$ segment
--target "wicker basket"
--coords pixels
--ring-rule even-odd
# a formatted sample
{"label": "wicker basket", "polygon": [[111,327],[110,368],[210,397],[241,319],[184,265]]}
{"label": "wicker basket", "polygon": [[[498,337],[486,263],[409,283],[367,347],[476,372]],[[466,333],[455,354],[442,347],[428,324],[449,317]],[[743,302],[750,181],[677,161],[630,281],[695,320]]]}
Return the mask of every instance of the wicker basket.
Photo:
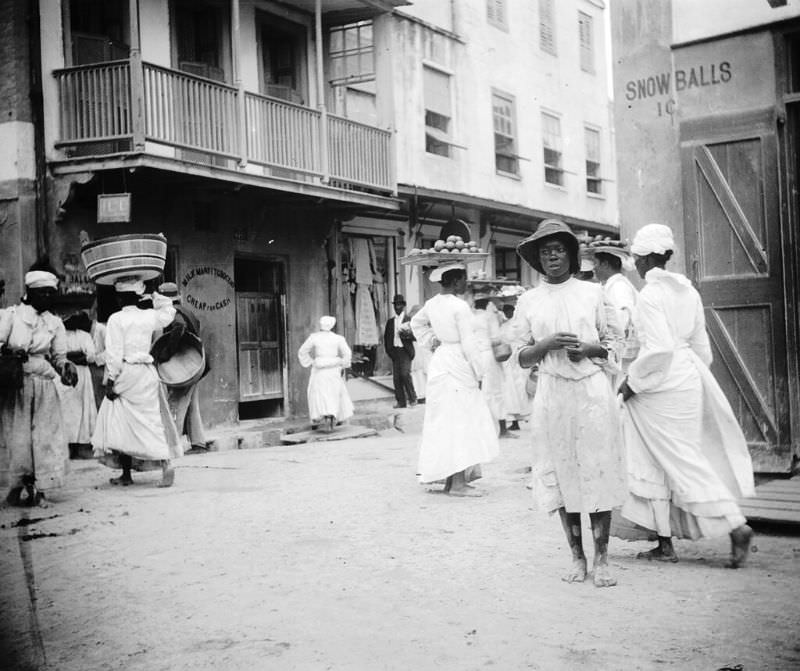
{"label": "wicker basket", "polygon": [[158,234],[131,234],[104,238],[84,244],[81,249],[81,255],[89,277],[97,284],[112,285],[122,277],[136,276],[144,280],[156,278],[163,272],[167,249],[167,242],[165,236]]}

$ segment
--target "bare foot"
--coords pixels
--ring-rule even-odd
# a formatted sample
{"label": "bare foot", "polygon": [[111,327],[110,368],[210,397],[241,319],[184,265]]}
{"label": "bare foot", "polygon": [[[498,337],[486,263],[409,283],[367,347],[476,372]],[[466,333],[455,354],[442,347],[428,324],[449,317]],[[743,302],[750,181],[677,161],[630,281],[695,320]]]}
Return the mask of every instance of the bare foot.
{"label": "bare foot", "polygon": [[113,485],[126,486],[132,485],[133,481],[131,477],[122,475],[122,476],[114,478],[110,478],[109,482]]}
{"label": "bare foot", "polygon": [[165,466],[162,471],[162,479],[157,486],[161,488],[164,488],[172,486],[174,482],[174,477],[175,475],[174,468],[170,466]]}
{"label": "bare foot", "polygon": [[680,561],[674,551],[671,552],[662,548],[660,545],[648,551],[637,553],[636,558],[639,559],[645,559],[653,561],[669,562],[674,563]]}
{"label": "bare foot", "polygon": [[500,438],[505,438],[518,439],[519,437],[518,435],[511,433],[507,430],[505,431],[500,433]]}
{"label": "bare foot", "polygon": [[451,488],[447,493],[448,495],[458,497],[482,497],[484,493],[474,487],[468,485],[464,485],[463,487],[456,489]]}
{"label": "bare foot", "polygon": [[574,559],[570,571],[561,579],[565,582],[572,583],[580,583],[585,581],[587,573],[587,566],[585,557],[580,559]]}
{"label": "bare foot", "polygon": [[744,524],[731,532],[731,555],[730,560],[726,566],[729,568],[739,568],[744,564],[749,554],[753,533],[752,529],[748,525]]}
{"label": "bare foot", "polygon": [[596,587],[608,587],[617,585],[617,579],[612,576],[607,565],[595,565],[593,572],[593,582]]}
{"label": "bare foot", "polygon": [[18,507],[22,505],[22,497],[23,487],[18,486],[12,488],[8,493],[6,498],[6,502],[8,505]]}

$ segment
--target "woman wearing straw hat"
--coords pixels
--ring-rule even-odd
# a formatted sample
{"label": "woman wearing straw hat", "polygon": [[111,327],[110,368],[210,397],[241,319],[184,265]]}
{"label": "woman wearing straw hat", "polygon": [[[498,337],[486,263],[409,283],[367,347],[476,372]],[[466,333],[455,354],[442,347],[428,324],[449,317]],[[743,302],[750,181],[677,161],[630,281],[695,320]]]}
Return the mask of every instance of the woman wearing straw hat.
{"label": "woman wearing straw hat", "polygon": [[672,545],[672,536],[695,539],[730,534],[731,544],[730,568],[742,566],[748,555],[752,535],[736,499],[754,494],[753,470],[745,438],[723,392],[708,368],[712,357],[701,298],[687,277],[664,269],[675,247],[670,227],[650,223],[638,231],[631,246],[637,269],[646,284],[638,296],[636,325],[641,347],[620,389],[625,401],[624,432],[628,458],[628,480],[631,493],[621,511],[622,516],[658,534],[658,546],[640,555],[646,559],[673,562],[678,560]]}
{"label": "woman wearing straw hat", "polygon": [[480,464],[491,461],[499,452],[496,424],[478,385],[483,374],[473,331],[473,316],[469,305],[460,296],[465,293],[467,282],[465,266],[459,262],[434,269],[430,274],[430,280],[441,283],[440,293],[428,300],[420,311],[411,319],[411,327],[419,346],[434,349],[428,372],[425,411],[417,474],[420,483],[425,484],[445,481],[445,493],[454,496],[480,496],[480,492],[468,483],[480,476]]}
{"label": "woman wearing straw hat", "polygon": [[301,346],[297,354],[302,367],[312,368],[307,390],[308,407],[312,424],[317,425],[321,424],[326,432],[332,432],[336,423],[347,419],[353,415],[354,407],[349,395],[342,375],[344,370],[351,365],[351,350],[343,336],[332,332],[337,320],[331,316],[322,316],[319,321],[319,331],[311,334]]}
{"label": "woman wearing straw hat", "polygon": [[110,480],[112,484],[125,486],[133,484],[131,469],[141,471],[162,468],[161,488],[172,486],[174,479],[174,471],[169,460],[181,456],[181,444],[150,351],[153,333],[173,322],[175,311],[171,299],[153,291],[152,297],[154,308],[142,309],[136,306],[144,292],[144,282],[137,277],[119,279],[114,285],[121,309],[108,318],[105,340],[105,397],[101,404],[92,441],[95,456],[108,467],[122,469],[122,476]]}
{"label": "woman wearing straw hat", "polygon": [[[64,385],[75,386],[78,372],[67,358],[65,329],[61,320],[49,311],[57,290],[58,279],[52,270],[33,269],[24,276],[26,291],[21,303],[0,311],[0,349],[22,357],[22,386],[18,389],[0,389],[0,481],[10,487],[6,500],[10,505],[44,505],[44,492],[61,487],[64,481],[68,456],[67,443],[64,436],[61,409],[55,382],[58,377]],[[23,489],[28,499],[22,500]]]}
{"label": "woman wearing straw hat", "polygon": [[587,563],[581,539],[581,513],[589,513],[594,543],[593,583],[599,587],[616,585],[616,579],[609,573],[607,555],[611,510],[624,502],[626,493],[617,403],[605,371],[617,365],[618,330],[615,325],[613,310],[604,299],[602,286],[572,277],[579,267],[579,240],[564,223],[557,220],[544,220],[534,233],[517,246],[518,255],[545,277],[543,283],[522,295],[518,302],[516,317],[519,336],[527,343],[532,337],[534,344],[522,347],[518,355],[520,365],[526,368],[538,363],[538,387],[533,403],[531,430],[534,444],[533,489],[541,507],[551,513],[559,512],[572,554],[572,568],[563,579],[568,582],[583,582],[587,575]]}

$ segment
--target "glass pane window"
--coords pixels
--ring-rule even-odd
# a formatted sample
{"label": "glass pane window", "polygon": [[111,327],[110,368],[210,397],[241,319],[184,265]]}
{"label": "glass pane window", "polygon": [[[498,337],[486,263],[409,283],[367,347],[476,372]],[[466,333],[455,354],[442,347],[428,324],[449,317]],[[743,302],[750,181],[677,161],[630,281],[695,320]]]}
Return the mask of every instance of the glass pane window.
{"label": "glass pane window", "polygon": [[539,0],[539,16],[540,38],[540,48],[544,51],[556,56],[555,27],[554,0]]}
{"label": "glass pane window", "polygon": [[521,275],[521,267],[520,258],[514,249],[504,248],[496,248],[494,256],[495,264],[495,276],[498,278],[504,278],[510,280],[520,281]]}
{"label": "glass pane window", "polygon": [[586,186],[587,192],[595,194],[602,194],[602,181],[600,169],[601,162],[600,149],[600,131],[590,128],[585,128],[586,164]]}
{"label": "glass pane window", "polygon": [[593,20],[591,16],[582,12],[578,12],[579,26],[580,62],[581,70],[594,74],[594,51],[593,28]]}
{"label": "glass pane window", "polygon": [[563,187],[562,146],[561,126],[559,117],[548,113],[542,113],[543,141],[543,156],[545,172],[545,182]]}
{"label": "glass pane window", "polygon": [[512,97],[494,93],[492,97],[496,166],[496,170],[507,173],[518,174],[519,168],[516,141],[516,127],[514,101]]}
{"label": "glass pane window", "polygon": [[374,79],[375,75],[374,58],[373,28],[371,21],[363,21],[330,28],[329,41],[330,74],[332,83],[367,81]]}

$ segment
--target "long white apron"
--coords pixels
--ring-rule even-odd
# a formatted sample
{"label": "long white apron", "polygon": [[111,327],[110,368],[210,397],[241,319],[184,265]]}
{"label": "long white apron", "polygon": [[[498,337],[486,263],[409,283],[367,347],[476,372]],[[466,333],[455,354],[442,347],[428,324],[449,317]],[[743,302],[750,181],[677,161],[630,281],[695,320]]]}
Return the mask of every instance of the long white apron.
{"label": "long white apron", "polygon": [[176,433],[155,367],[150,363],[125,363],[114,384],[114,391],[120,395],[115,400],[103,399],[98,415],[96,428],[91,440],[95,456],[100,457],[113,451],[119,452],[141,460],[154,461],[171,459],[181,456],[180,442],[167,434],[169,428],[171,433]]}
{"label": "long white apron", "polygon": [[353,415],[354,407],[346,388],[341,366],[335,366],[320,368],[312,366],[307,391],[309,414],[312,420],[319,420],[327,415],[333,416],[339,421],[344,421]]}
{"label": "long white apron", "polygon": [[443,343],[433,353],[428,372],[425,411],[417,473],[420,483],[430,483],[445,479],[454,474],[495,458],[499,452],[497,426],[479,388],[477,379],[459,343]]}

